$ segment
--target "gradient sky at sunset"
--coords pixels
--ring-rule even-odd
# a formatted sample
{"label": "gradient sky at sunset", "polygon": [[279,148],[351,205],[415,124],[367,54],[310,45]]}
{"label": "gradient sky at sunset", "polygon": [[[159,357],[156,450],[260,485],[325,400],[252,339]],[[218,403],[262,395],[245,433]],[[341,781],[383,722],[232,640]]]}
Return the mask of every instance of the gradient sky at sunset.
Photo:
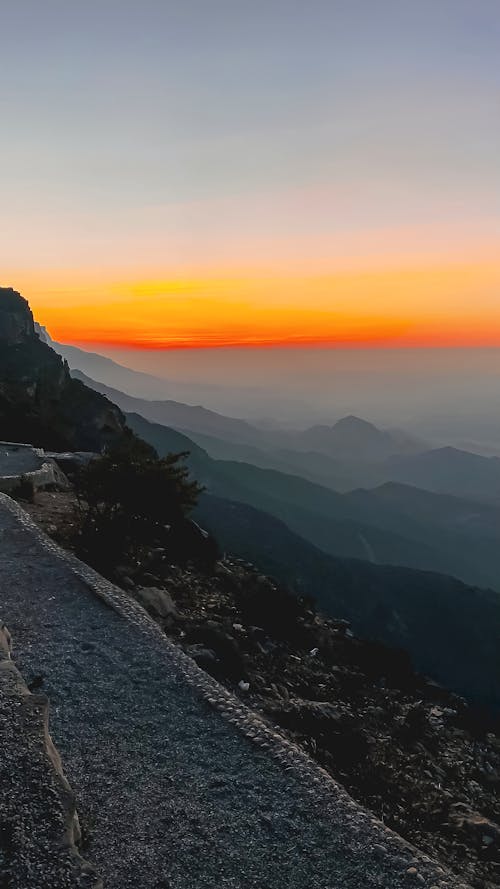
{"label": "gradient sky at sunset", "polygon": [[0,283],[21,290],[52,335],[63,341],[144,348],[302,343],[453,345],[500,344],[500,8],[498,0],[115,0],[18,0],[2,4],[0,19],[0,108],[2,127]]}

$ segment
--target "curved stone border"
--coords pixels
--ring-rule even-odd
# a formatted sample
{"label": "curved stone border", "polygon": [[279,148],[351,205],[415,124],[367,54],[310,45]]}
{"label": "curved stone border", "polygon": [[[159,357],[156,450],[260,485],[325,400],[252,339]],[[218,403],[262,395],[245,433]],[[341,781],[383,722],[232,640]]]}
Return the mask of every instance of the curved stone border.
{"label": "curved stone border", "polygon": [[0,505],[8,509],[45,549],[64,561],[92,592],[126,619],[140,626],[143,632],[156,639],[160,639],[177,671],[200,696],[248,739],[266,751],[288,771],[295,773],[308,792],[321,799],[325,811],[329,809],[332,798],[342,807],[343,823],[351,824],[356,834],[362,829],[367,830],[367,839],[382,855],[389,851],[401,861],[401,872],[409,871],[409,879],[416,877],[418,884],[432,889],[471,889],[468,884],[460,881],[431,858],[385,826],[379,819],[356,803],[331,775],[299,748],[282,735],[199,667],[188,655],[166,637],[163,631],[137,602],[72,554],[62,549],[41,530],[16,502],[0,493]]}

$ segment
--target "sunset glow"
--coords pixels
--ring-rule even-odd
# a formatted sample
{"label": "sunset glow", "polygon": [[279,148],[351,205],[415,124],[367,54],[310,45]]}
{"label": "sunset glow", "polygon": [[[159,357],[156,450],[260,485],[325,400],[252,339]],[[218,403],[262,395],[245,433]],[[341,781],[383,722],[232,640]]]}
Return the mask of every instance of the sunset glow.
{"label": "sunset glow", "polygon": [[346,271],[318,276],[216,277],[119,281],[109,280],[101,285],[87,280],[80,291],[73,292],[74,276],[48,292],[33,281],[25,288],[37,317],[55,338],[63,342],[153,349],[252,345],[306,345],[330,343],[334,345],[500,345],[500,262],[479,263]]}

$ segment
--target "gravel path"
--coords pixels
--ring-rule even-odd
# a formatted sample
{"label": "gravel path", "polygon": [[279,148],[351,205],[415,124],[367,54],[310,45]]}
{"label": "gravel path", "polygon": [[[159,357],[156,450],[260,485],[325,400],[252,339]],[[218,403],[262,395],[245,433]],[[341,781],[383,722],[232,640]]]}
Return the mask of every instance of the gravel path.
{"label": "gravel path", "polygon": [[83,855],[95,864],[108,889],[203,889],[359,889],[416,887],[462,889],[462,885],[358,808],[338,785],[296,748],[281,739],[169,642],[140,607],[81,563],[61,551],[42,534],[10,499],[0,494],[0,618],[7,623],[14,639],[13,657],[27,682],[41,675],[51,703],[50,729],[76,797],[80,818],[88,836]]}

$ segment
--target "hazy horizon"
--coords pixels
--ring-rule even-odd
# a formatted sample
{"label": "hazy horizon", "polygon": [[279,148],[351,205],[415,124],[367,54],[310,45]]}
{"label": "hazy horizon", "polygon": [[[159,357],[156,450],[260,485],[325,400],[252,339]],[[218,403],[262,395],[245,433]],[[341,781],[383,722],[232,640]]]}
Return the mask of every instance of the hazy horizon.
{"label": "hazy horizon", "polygon": [[[391,349],[265,348],[184,349],[176,350],[128,350],[100,344],[75,344],[87,351],[106,356],[121,365],[167,380],[164,397],[194,403],[225,413],[258,421],[268,420],[290,426],[332,422],[348,414],[356,414],[376,424],[418,431],[436,441],[492,444],[500,429],[500,349],[447,349],[433,348]],[[150,397],[159,398],[156,390]]]}

